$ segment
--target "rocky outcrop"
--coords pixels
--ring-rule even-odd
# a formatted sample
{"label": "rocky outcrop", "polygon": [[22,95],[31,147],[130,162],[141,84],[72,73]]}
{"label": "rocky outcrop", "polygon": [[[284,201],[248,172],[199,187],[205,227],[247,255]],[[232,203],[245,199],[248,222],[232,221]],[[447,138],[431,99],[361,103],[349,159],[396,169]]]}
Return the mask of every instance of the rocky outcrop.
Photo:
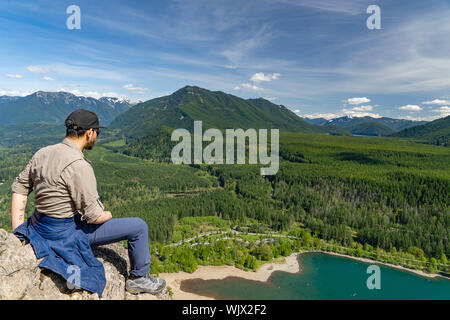
{"label": "rocky outcrop", "polygon": [[[2,229],[0,229],[0,300],[7,299],[15,300],[19,299],[34,300],[40,299],[49,300],[70,299],[95,300],[99,299],[98,294],[92,294],[84,290],[78,289],[69,289],[64,279],[60,276],[50,271],[39,268],[38,265],[41,261],[36,259],[33,249],[30,244],[22,244],[18,238]],[[120,243],[110,244],[111,245],[100,246],[93,249],[94,254],[98,260],[102,262],[104,266],[107,282],[102,299],[125,300],[166,300],[170,299],[167,290],[158,295],[145,294],[133,295],[125,291],[125,282],[127,275],[130,266],[127,251]]]}

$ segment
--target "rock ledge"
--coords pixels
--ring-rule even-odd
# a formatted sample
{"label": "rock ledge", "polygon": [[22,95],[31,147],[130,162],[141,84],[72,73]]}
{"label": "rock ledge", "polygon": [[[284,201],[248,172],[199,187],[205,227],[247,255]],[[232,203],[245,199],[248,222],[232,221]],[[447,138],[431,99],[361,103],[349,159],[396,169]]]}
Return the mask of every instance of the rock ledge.
{"label": "rock ledge", "polygon": [[[4,230],[0,228],[0,300],[8,299],[13,300],[23,299],[28,300],[99,300],[97,293],[92,294],[84,290],[79,289],[71,290],[67,287],[66,282],[62,277],[52,272],[37,267],[41,260],[37,260],[30,244],[22,244],[18,238]],[[125,291],[125,281],[130,267],[127,250],[118,242],[110,245],[100,246],[93,249],[94,255],[104,265],[107,282],[101,300],[171,300],[166,289],[158,295],[145,294],[133,295]]]}

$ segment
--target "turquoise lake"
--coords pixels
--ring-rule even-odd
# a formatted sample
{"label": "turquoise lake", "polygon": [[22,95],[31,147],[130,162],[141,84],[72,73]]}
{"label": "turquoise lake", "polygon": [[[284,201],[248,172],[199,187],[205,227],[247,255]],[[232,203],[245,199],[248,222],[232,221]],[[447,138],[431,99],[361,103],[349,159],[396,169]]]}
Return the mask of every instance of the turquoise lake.
{"label": "turquoise lake", "polygon": [[219,299],[228,299],[271,300],[275,299],[288,300],[305,299],[309,300],[320,299],[332,300],[337,299],[428,299],[450,300],[450,280],[439,277],[433,279],[424,277],[408,272],[380,265],[380,279],[381,289],[375,289],[369,290],[367,286],[367,280],[373,273],[367,273],[367,269],[370,264],[360,262],[350,258],[340,257],[319,253],[306,253],[298,256],[302,272],[295,274],[277,271],[273,273],[266,283],[233,277],[222,280],[202,280],[198,279],[186,280],[181,283],[181,290]]}

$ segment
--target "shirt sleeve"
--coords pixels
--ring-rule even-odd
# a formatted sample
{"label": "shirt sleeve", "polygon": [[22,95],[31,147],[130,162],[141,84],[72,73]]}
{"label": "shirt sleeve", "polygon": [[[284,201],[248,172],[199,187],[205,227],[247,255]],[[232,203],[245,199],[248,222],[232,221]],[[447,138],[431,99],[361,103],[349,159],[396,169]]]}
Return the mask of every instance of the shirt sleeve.
{"label": "shirt sleeve", "polygon": [[81,219],[87,221],[87,223],[92,223],[100,216],[104,210],[104,206],[100,200],[97,190],[96,178],[92,166],[84,160],[77,160],[71,164],[62,172],[61,177],[66,184],[71,197],[75,205],[77,211],[82,215]]}
{"label": "shirt sleeve", "polygon": [[33,158],[28,162],[28,163],[25,168],[15,179],[11,187],[12,188],[12,192],[15,193],[28,196],[32,191],[33,189],[33,182],[31,174],[31,169]]}

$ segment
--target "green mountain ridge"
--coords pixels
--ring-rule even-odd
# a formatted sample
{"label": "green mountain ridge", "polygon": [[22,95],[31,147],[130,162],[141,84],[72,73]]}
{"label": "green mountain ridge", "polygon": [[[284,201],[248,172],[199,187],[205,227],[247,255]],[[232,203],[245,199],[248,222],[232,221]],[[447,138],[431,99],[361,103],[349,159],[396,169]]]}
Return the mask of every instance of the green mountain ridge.
{"label": "green mountain ridge", "polygon": [[309,124],[284,106],[274,104],[262,98],[246,100],[220,91],[212,91],[194,86],[186,86],[170,95],[150,100],[136,105],[117,117],[111,124],[110,128],[119,129],[128,137],[143,137],[162,125],[172,128],[183,128],[192,131],[194,121],[202,121],[203,128],[217,128],[223,130],[229,128],[240,128],[244,129],[253,128],[258,129],[263,128],[272,129],[276,128],[288,132],[315,133],[341,135],[349,133],[335,128],[326,128]]}
{"label": "green mountain ridge", "polygon": [[428,143],[445,146],[449,146],[450,134],[450,116],[446,116],[448,117],[438,119],[428,123],[424,125],[415,126],[401,131],[393,134],[392,133],[391,137],[407,138],[416,140]]}
{"label": "green mountain ridge", "polygon": [[349,130],[352,134],[356,135],[379,136],[383,136],[391,134],[395,132],[394,130],[385,125],[381,123],[378,123],[374,121],[365,121],[367,122],[363,122],[350,125],[346,126],[343,126],[343,128]]}

